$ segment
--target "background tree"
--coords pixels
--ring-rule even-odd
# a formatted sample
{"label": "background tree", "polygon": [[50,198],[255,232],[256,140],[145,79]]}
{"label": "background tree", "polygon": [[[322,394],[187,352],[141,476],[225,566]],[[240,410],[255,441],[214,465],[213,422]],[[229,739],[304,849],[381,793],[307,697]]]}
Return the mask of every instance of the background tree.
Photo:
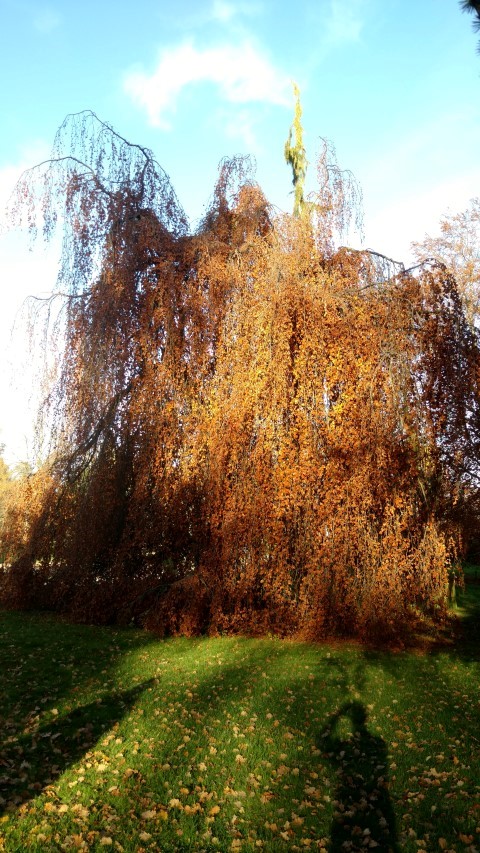
{"label": "background tree", "polygon": [[12,468],[6,464],[3,457],[3,445],[0,445],[0,563],[11,562],[20,552],[28,540],[30,528],[30,517],[31,509],[27,505],[31,501],[23,499],[25,495],[30,495],[31,487],[30,481],[34,473],[34,469],[28,461],[19,461]]}
{"label": "background tree", "polygon": [[11,478],[11,474],[9,469],[3,458],[4,446],[0,444],[0,526],[3,520],[6,499]]}
{"label": "background tree", "polygon": [[431,258],[445,265],[447,269],[454,277],[470,324],[479,326],[480,318],[480,198],[473,198],[465,211],[443,217],[440,222],[440,233],[437,237],[426,236],[423,241],[411,244],[418,262],[423,262]]}

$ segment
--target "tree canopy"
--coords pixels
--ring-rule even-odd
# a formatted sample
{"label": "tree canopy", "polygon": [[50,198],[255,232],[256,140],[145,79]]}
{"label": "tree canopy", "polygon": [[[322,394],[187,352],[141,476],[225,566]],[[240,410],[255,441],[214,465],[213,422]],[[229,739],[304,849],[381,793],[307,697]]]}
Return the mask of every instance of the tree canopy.
{"label": "tree canopy", "polygon": [[397,636],[425,615],[438,621],[446,615],[449,571],[476,530],[478,515],[479,386],[480,366],[477,331],[469,323],[453,272],[435,259],[409,270],[375,252],[350,250],[339,243],[359,200],[351,176],[338,168],[332,146],[323,142],[317,166],[318,185],[304,216],[275,213],[255,180],[248,157],[222,162],[210,206],[199,228],[192,234],[168,179],[148,149],[129,143],[91,112],[67,117],[57,136],[52,159],[26,174],[19,183],[11,214],[51,236],[58,222],[63,230],[63,251],[55,297],[62,305],[54,381],[47,386],[40,419],[52,435],[47,464],[24,482],[4,522],[2,536],[11,567],[3,583],[2,600],[11,605],[52,607],[80,618],[107,621],[139,620],[161,632],[269,631],[313,638],[332,633],[373,637]]}

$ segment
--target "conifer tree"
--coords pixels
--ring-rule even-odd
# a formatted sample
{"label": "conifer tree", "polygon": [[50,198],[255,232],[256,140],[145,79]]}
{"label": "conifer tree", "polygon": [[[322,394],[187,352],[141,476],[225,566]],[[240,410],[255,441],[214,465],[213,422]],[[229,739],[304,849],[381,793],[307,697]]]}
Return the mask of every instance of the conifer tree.
{"label": "conifer tree", "polygon": [[[294,188],[294,206],[293,210],[294,216],[300,216],[305,206],[304,193],[305,181],[308,163],[306,156],[306,152],[303,143],[303,129],[301,121],[302,113],[302,109],[300,99],[300,92],[298,86],[294,83],[293,88],[296,101],[294,119],[289,132],[289,136],[285,144],[284,153],[286,162],[291,166],[293,175],[292,181]],[[294,140],[292,145],[293,136]]]}

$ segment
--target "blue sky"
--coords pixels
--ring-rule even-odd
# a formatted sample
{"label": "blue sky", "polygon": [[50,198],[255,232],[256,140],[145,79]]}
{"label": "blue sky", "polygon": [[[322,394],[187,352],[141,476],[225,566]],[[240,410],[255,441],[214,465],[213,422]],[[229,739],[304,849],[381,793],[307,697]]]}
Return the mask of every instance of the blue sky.
{"label": "blue sky", "polygon": [[[480,62],[470,18],[461,14],[457,0],[208,0],[128,0],[41,3],[34,0],[0,0],[0,66],[1,70],[0,203],[4,203],[20,170],[47,156],[55,131],[67,113],[90,108],[130,140],[150,147],[172,181],[178,197],[194,226],[209,198],[221,157],[238,153],[253,153],[257,162],[257,178],[270,200],[284,210],[292,205],[289,171],[283,160],[283,147],[293,114],[292,79],[298,82],[302,93],[306,148],[311,165],[310,186],[315,189],[314,163],[321,135],[333,141],[341,167],[352,169],[363,189],[365,216],[365,245],[408,263],[410,242],[435,233],[441,214],[465,208],[470,198],[480,194]],[[49,291],[55,274],[55,257],[38,249],[30,253],[21,235],[0,233],[0,401],[0,442],[6,442],[9,459],[24,457],[31,448],[30,427],[33,403],[28,391],[37,388],[20,330],[11,338],[8,331],[26,294]]]}

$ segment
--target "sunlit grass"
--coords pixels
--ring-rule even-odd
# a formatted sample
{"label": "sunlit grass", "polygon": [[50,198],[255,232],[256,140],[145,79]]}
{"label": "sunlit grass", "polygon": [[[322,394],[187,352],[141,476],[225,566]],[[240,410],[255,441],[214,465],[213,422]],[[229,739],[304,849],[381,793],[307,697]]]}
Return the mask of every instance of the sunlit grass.
{"label": "sunlit grass", "polygon": [[[480,845],[480,671],[477,648],[468,643],[428,654],[380,652],[353,645],[310,645],[273,639],[219,638],[159,640],[145,633],[70,625],[46,616],[5,613],[0,614],[1,715],[0,780],[0,848],[7,851],[92,850],[220,851],[363,850],[473,850]],[[460,597],[467,619],[473,600]]]}

